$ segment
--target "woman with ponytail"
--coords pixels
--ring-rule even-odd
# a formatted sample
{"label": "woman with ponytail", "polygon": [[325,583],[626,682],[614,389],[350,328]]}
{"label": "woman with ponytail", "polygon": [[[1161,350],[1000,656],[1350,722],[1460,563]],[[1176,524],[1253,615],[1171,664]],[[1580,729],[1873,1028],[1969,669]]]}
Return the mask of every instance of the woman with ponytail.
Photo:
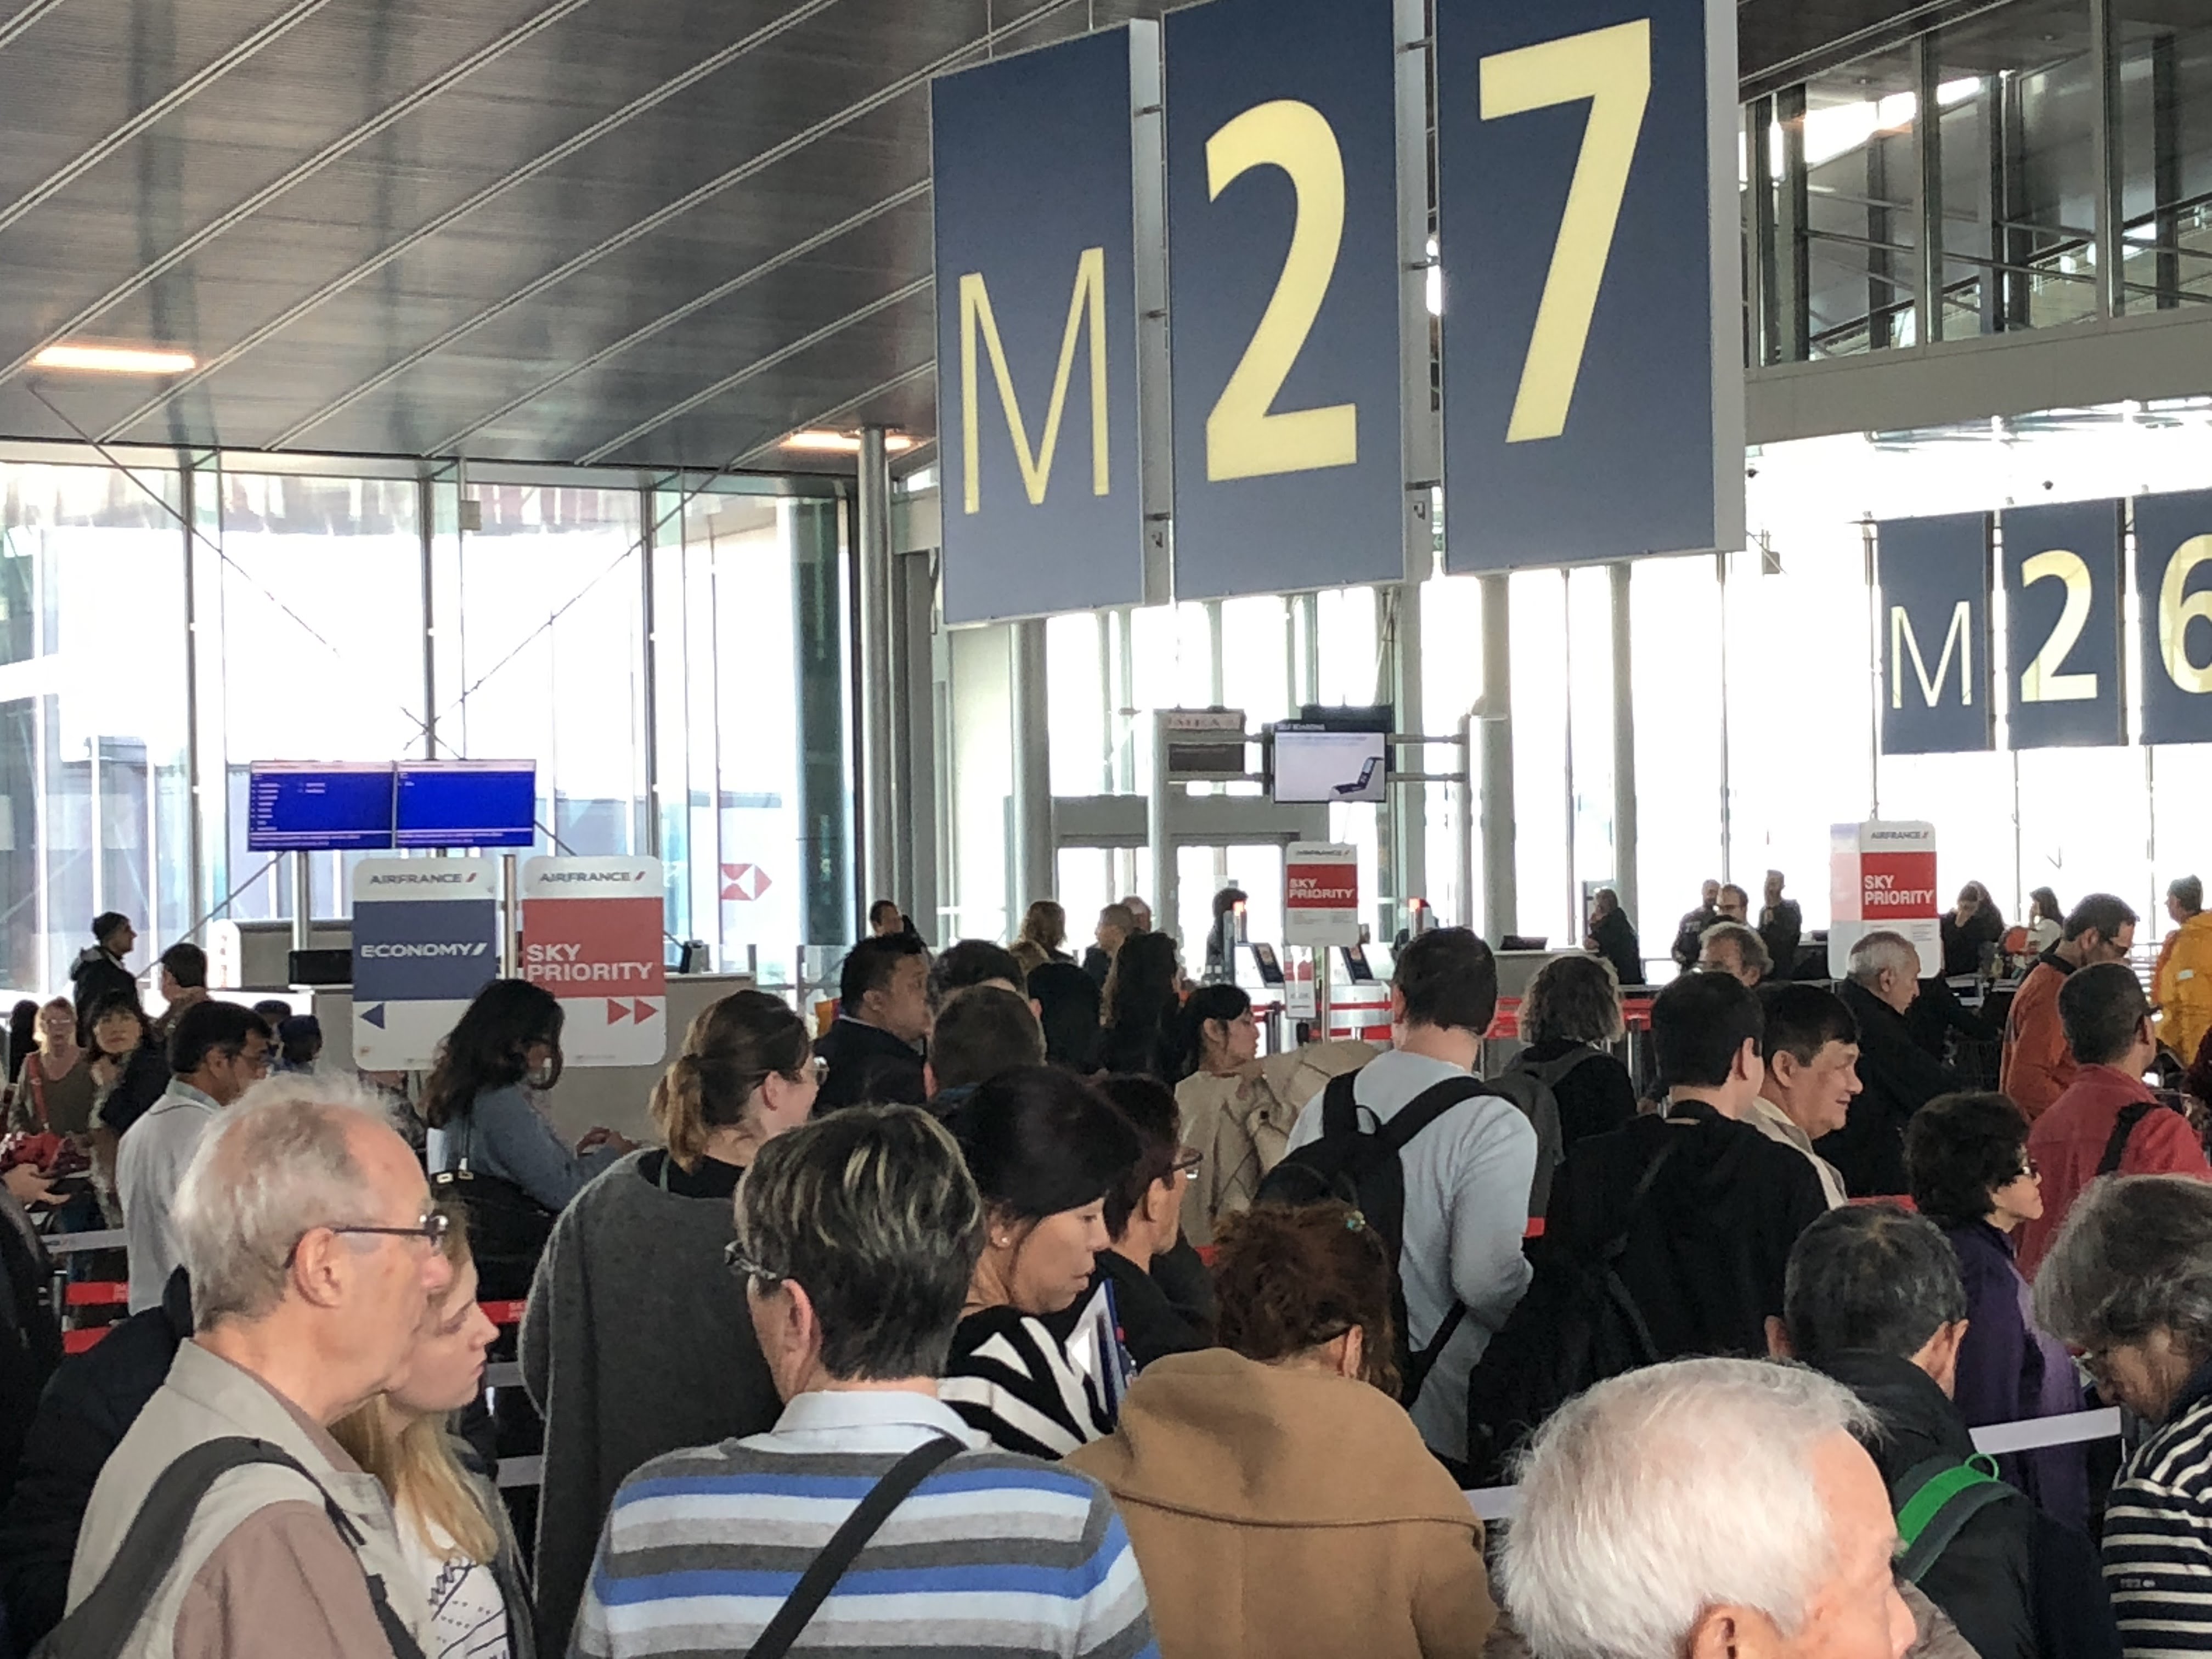
{"label": "woman with ponytail", "polygon": [[649,1109],[664,1146],[629,1154],[562,1213],[538,1268],[520,1334],[524,1384],[546,1421],[535,1567],[539,1651],[565,1653],[604,1520],[618,1485],[640,1463],[669,1451],[766,1431],[781,1410],[741,1294],[724,1261],[738,1181],[763,1145],[808,1121],[817,1085],[811,1045],[803,1022],[776,996],[745,989],[711,1005],[693,1020],[681,1053],[654,1089]]}

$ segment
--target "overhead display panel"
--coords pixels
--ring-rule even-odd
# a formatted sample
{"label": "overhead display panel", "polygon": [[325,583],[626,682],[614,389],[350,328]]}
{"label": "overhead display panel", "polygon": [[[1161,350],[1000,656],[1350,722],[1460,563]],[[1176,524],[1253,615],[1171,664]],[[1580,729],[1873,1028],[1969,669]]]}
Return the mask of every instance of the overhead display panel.
{"label": "overhead display panel", "polygon": [[1403,575],[1393,15],[1390,0],[1215,0],[1166,15],[1167,211],[1174,462],[1174,591],[1177,599],[1204,599],[1395,580]]}
{"label": "overhead display panel", "polygon": [[942,78],[933,83],[932,115],[944,617],[955,623],[1141,603],[1145,597],[1145,522],[1139,466],[1133,106],[1138,89],[1157,101],[1158,26],[1146,22],[1092,34]]}
{"label": "overhead display panel", "polygon": [[2109,501],[2006,510],[1999,518],[2007,609],[2008,685],[2010,746],[2015,749],[2120,744],[2125,741],[2125,703],[2122,667],[2121,573],[2121,503]]}
{"label": "overhead display panel", "polygon": [[437,762],[402,762],[398,769],[396,842],[401,848],[526,848],[533,845],[536,838],[536,780],[534,762],[454,760]]}
{"label": "overhead display panel", "polygon": [[2137,499],[2134,506],[2143,686],[2142,740],[2147,744],[2212,743],[2212,490]]}
{"label": "overhead display panel", "polygon": [[1735,19],[1733,0],[1548,0],[1541,6],[1437,0],[1436,44],[1447,568],[1458,573],[1741,546],[1744,509]]}
{"label": "overhead display panel", "polygon": [[391,763],[261,762],[249,768],[247,846],[250,852],[389,850],[394,846],[394,768]]}
{"label": "overhead display panel", "polygon": [[1883,521],[1875,526],[1882,696],[1881,750],[1888,756],[1989,750],[1995,741],[1990,608],[1990,517],[1983,513]]}

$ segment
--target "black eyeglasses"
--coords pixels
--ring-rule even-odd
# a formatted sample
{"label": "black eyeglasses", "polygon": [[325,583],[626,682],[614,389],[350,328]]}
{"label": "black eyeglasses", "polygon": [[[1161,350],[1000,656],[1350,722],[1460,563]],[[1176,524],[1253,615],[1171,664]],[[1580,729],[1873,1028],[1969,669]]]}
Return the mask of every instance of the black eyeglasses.
{"label": "black eyeglasses", "polygon": [[1193,1176],[1203,1163],[1204,1155],[1201,1150],[1186,1146],[1179,1148],[1177,1154],[1170,1168],[1170,1176]]}
{"label": "black eyeglasses", "polygon": [[764,1293],[787,1281],[788,1276],[769,1268],[747,1256],[739,1243],[733,1240],[724,1248],[723,1257],[726,1265],[735,1275],[757,1285]]}
{"label": "black eyeglasses", "polygon": [[[435,1209],[425,1212],[413,1226],[388,1226],[365,1224],[333,1224],[307,1231],[325,1231],[336,1235],[350,1234],[417,1239],[427,1243],[434,1249],[441,1245],[453,1225],[451,1215]],[[307,1234],[304,1233],[293,1244],[285,1259],[289,1267]]]}

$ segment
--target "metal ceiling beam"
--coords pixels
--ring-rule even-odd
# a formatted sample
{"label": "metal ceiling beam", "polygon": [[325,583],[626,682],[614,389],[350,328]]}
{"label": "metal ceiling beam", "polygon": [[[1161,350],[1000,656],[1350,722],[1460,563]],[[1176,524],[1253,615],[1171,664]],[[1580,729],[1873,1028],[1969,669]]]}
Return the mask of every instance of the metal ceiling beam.
{"label": "metal ceiling beam", "polygon": [[884,214],[929,193],[931,182],[926,178],[775,254],[581,359],[430,447],[433,454],[458,454],[464,441],[575,377],[605,362],[755,282],[813,252]]}
{"label": "metal ceiling beam", "polygon": [[305,161],[234,205],[149,264],[80,310],[37,344],[0,369],[0,382],[15,378],[44,347],[71,336],[115,304],[149,286],[214,240],[259,211],[285,192],[404,118],[427,102],[515,46],[589,3],[592,0],[556,0],[547,8],[431,79],[375,116],[335,139]]}
{"label": "metal ceiling beam", "polygon": [[3,50],[35,22],[62,3],[64,0],[32,0],[0,26],[0,50]]}
{"label": "metal ceiling beam", "polygon": [[[860,394],[820,411],[786,429],[787,433],[820,428],[848,416],[882,396],[918,378],[933,374],[935,367],[933,357],[904,370]],[[735,471],[744,463],[775,450],[781,435],[733,456],[720,471]]]}
{"label": "metal ceiling beam", "polygon": [[277,41],[327,3],[330,0],[295,0],[295,3],[120,125],[74,159],[0,210],[0,234],[111,156],[230,71]]}
{"label": "metal ceiling beam", "polygon": [[1085,1],[1046,0],[1018,21],[1000,26],[896,80],[878,92],[818,122],[691,191],[527,284],[516,292],[406,354],[350,391],[269,440],[265,447],[282,449],[291,446],[307,432],[471,331],[718,195],[807,147],[819,138],[901,99],[977,52],[987,52],[1000,40]]}
{"label": "metal ceiling beam", "polygon": [[527,181],[770,40],[837,3],[839,0],[805,0],[804,3],[703,59],[590,125],[520,167],[501,177],[308,294],[112,425],[104,437],[118,435],[329,301],[508,191]]}
{"label": "metal ceiling beam", "polygon": [[924,276],[849,313],[713,383],[576,459],[576,465],[592,465],[628,443],[717,398],[753,378],[828,339],[848,327],[933,287],[933,276]]}

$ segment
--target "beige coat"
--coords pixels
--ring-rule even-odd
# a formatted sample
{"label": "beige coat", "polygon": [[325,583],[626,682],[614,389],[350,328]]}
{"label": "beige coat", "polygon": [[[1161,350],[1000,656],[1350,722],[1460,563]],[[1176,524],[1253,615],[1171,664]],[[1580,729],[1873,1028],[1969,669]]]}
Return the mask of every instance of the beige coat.
{"label": "beige coat", "polygon": [[1370,1386],[1319,1371],[1263,1365],[1217,1349],[1168,1357],[1144,1370],[1123,1402],[1116,1431],[1065,1460],[1104,1483],[1116,1498],[1144,1576],[1162,1659],[1476,1659],[1497,1616],[1482,1558],[1483,1529],[1452,1479],[1426,1449],[1402,1407]]}
{"label": "beige coat", "polygon": [[1315,1042],[1255,1061],[1228,1077],[1194,1073],[1176,1090],[1183,1141],[1205,1155],[1194,1177],[1186,1188],[1182,1214],[1183,1234],[1195,1246],[1212,1243],[1215,1221],[1221,1214],[1249,1208],[1261,1180],[1285,1154],[1290,1133],[1302,1109],[1337,1075],[1361,1068],[1382,1050],[1376,1045],[1358,1040]]}

